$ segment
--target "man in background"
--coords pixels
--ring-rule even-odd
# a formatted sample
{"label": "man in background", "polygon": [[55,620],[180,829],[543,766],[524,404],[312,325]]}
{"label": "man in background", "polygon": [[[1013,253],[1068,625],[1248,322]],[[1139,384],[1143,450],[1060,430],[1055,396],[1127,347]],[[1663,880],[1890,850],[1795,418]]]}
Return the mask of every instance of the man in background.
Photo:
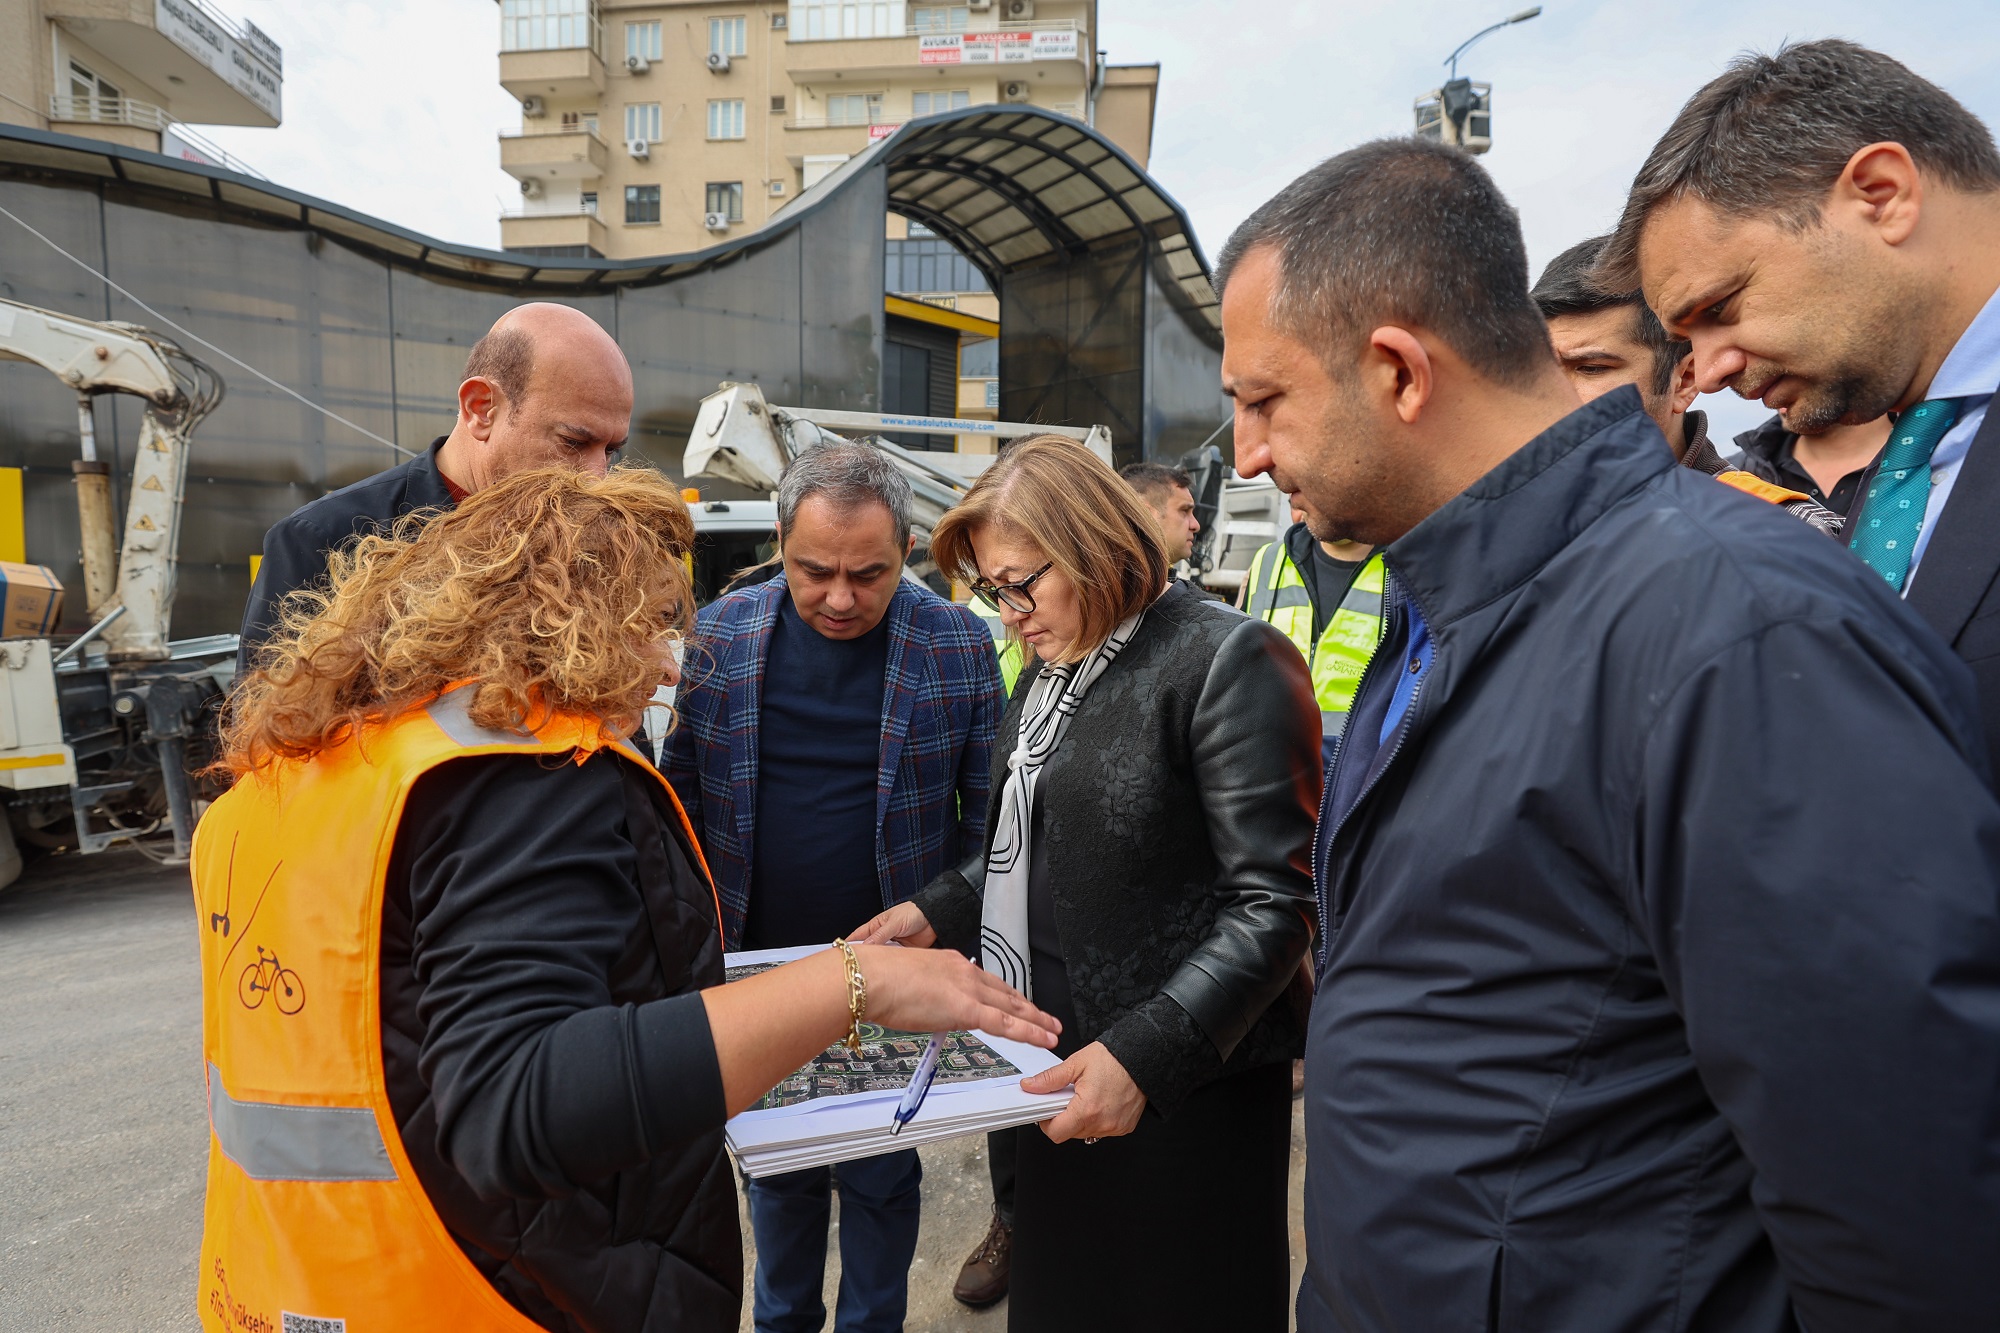
{"label": "man in background", "polygon": [[1810,436],[1794,431],[1781,413],[1775,413],[1762,424],[1735,437],[1741,469],[1776,485],[1806,494],[1817,503],[1845,518],[1850,515],[1863,478],[1889,438],[1892,422],[1888,413],[1859,425],[1836,424]]}
{"label": "man in background", "polygon": [[616,341],[586,314],[558,303],[529,303],[510,310],[472,347],[457,394],[457,416],[451,432],[403,463],[310,502],[272,527],[266,534],[260,566],[244,616],[237,670],[245,674],[277,626],[280,603],[287,594],[325,579],[329,556],[414,511],[449,509],[466,496],[516,472],[554,464],[582,468],[602,476],[627,439],[634,404],[630,366]]}
{"label": "man in background", "polygon": [[1760,399],[1803,435],[1894,413],[1894,430],[1859,492],[1844,534],[1851,549],[1970,663],[1980,692],[1989,763],[2000,759],[2000,419],[1988,411],[2000,374],[2000,154],[1987,127],[1949,94],[1885,54],[1829,39],[1741,59],[1692,97],[1641,167],[1602,266],[1608,286],[1640,286],[1669,331],[1692,342],[1697,388]]}
{"label": "man in background", "polygon": [[1671,338],[1637,290],[1611,294],[1594,285],[1593,274],[1609,236],[1583,241],[1560,254],[1547,267],[1531,293],[1548,326],[1558,361],[1583,401],[1587,402],[1626,383],[1638,389],[1646,412],[1661,429],[1678,462],[1774,504],[1831,536],[1839,533],[1843,516],[1819,503],[1811,495],[1726,463],[1707,436],[1705,413],[1689,409],[1696,395],[1692,357],[1687,343]]}
{"label": "man in background", "polygon": [[1170,569],[1189,559],[1200,530],[1190,476],[1184,469],[1151,462],[1126,464],[1118,473],[1140,496],[1157,520]]}
{"label": "man in background", "polygon": [[[911,486],[887,455],[867,444],[845,443],[808,449],[787,466],[776,492],[782,571],[770,581],[728,593],[700,611],[663,766],[698,832],[718,890],[728,950],[825,945],[905,898],[983,846],[992,741],[1005,703],[990,637],[975,616],[902,573],[911,547]],[[841,1190],[841,1282],[834,1327],[842,1333],[891,1333],[902,1328],[919,1225],[921,1167],[914,1149],[750,1181],[747,1191],[757,1250],[753,1316],[759,1333],[808,1333],[824,1326],[823,1281],[833,1185]]]}
{"label": "man in background", "polygon": [[1253,617],[1271,622],[1284,632],[1307,660],[1320,711],[1323,759],[1330,761],[1344,731],[1355,690],[1381,638],[1384,565],[1368,545],[1340,539],[1319,540],[1311,533],[1304,499],[1291,496],[1291,528],[1255,552],[1243,586],[1242,609]]}

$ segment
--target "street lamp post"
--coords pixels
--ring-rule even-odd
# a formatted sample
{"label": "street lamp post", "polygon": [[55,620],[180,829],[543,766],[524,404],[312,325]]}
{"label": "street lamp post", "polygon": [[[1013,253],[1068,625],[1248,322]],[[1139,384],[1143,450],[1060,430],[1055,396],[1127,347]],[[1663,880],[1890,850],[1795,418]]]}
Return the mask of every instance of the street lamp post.
{"label": "street lamp post", "polygon": [[1455,145],[1473,154],[1482,154],[1491,147],[1491,86],[1457,76],[1457,61],[1468,49],[1493,32],[1540,16],[1542,7],[1538,5],[1523,10],[1474,34],[1453,51],[1444,63],[1450,68],[1447,82],[1417,100],[1415,107],[1416,135]]}

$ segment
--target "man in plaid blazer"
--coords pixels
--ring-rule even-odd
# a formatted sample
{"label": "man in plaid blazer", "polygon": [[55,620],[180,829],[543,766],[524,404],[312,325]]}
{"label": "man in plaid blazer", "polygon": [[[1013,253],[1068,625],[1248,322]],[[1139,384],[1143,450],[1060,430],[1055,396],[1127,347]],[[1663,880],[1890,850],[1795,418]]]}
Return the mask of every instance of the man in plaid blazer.
{"label": "man in plaid blazer", "polygon": [[[910,895],[983,846],[991,747],[1005,700],[990,633],[977,616],[902,574],[911,547],[909,483],[879,449],[845,444],[812,449],[794,460],[780,481],[778,503],[783,572],[768,582],[729,593],[701,611],[690,644],[662,766],[697,830],[718,890],[726,944],[731,950],[826,943]],[[821,1329],[825,1315],[821,1295],[832,1182],[842,1189],[842,1279],[837,1330],[901,1329],[918,1226],[920,1168],[915,1151],[907,1151],[750,1182],[749,1193],[758,1257],[753,1311],[759,1333]]]}

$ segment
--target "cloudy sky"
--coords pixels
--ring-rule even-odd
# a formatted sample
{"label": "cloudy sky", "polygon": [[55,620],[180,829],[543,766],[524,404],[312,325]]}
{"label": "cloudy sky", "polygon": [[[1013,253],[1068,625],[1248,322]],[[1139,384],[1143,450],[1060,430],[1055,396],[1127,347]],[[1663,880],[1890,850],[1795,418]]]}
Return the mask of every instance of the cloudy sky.
{"label": "cloudy sky", "polygon": [[[2000,125],[2000,32],[1990,0],[1691,0],[1649,5],[1626,0],[1549,0],[1539,18],[1491,35],[1461,61],[1460,73],[1494,85],[1494,148],[1484,161],[1521,212],[1532,263],[1538,267],[1569,243],[1608,228],[1638,162],[1687,96],[1743,49],[1768,50],[1786,40],[1841,35],[1885,49],[1950,90],[1991,124]],[[1212,254],[1248,211],[1313,162],[1363,140],[1410,131],[1412,100],[1441,80],[1442,59],[1466,36],[1520,8],[1520,0],[1124,0],[1100,0],[1099,43],[1116,63],[1159,62],[1164,68],[1151,172],[1191,213],[1203,245]],[[276,181],[446,240],[497,246],[499,209],[519,192],[497,166],[497,131],[518,124],[518,105],[497,86],[497,5],[491,0],[217,0],[233,16],[254,20],[285,48],[285,124],[277,130],[214,129],[210,136]],[[1709,406],[1723,436],[1755,423],[1762,409],[1726,398]]]}

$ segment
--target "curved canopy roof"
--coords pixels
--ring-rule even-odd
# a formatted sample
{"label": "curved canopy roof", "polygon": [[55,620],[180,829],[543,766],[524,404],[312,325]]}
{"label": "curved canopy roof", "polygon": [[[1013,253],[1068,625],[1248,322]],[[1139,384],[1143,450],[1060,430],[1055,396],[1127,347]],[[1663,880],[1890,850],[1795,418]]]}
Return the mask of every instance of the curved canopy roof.
{"label": "curved canopy roof", "polygon": [[1131,158],[1087,125],[1039,108],[1007,105],[962,108],[908,123],[852,159],[761,226],[699,251],[639,259],[598,259],[536,256],[446,243],[261,179],[91,139],[0,124],[0,171],[59,174],[109,180],[201,198],[260,217],[315,229],[439,276],[506,287],[560,291],[665,281],[720,264],[780,237],[866,171],[885,169],[889,209],[920,221],[958,246],[998,284],[1011,272],[1144,238],[1207,334],[1220,327],[1207,267],[1184,212]]}

